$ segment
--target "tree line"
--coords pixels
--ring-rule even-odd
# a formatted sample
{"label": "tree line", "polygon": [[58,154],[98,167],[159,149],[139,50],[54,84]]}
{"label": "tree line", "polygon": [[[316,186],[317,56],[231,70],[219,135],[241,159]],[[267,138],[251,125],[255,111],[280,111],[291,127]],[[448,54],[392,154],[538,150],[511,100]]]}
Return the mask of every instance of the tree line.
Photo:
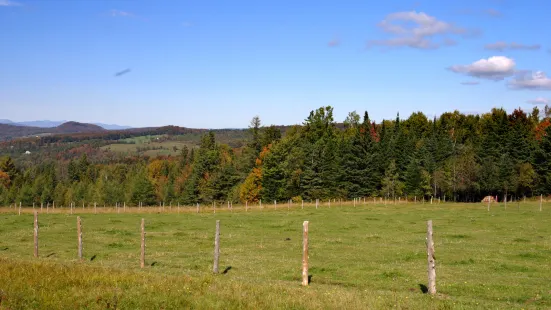
{"label": "tree line", "polygon": [[93,162],[84,152],[77,160],[48,159],[26,166],[9,157],[0,159],[0,205],[20,202],[24,205],[54,202],[66,206],[71,203],[94,202],[112,205],[118,202],[125,202],[130,205],[155,205],[160,202],[187,204],[221,202],[293,201],[324,199],[348,199],[362,197],[406,197],[421,199],[436,197],[456,201],[478,201],[487,195],[511,198],[551,193],[551,131],[548,108],[543,118],[537,106],[529,115],[519,108],[509,114],[503,109],[496,108],[482,115],[470,115],[455,111],[430,119],[421,112],[414,113],[406,119],[385,120],[378,124],[370,119],[367,111],[361,116],[355,112],[349,113],[343,123],[337,124],[334,119],[332,107],[328,106],[312,111],[302,124],[287,129],[283,137],[280,126],[262,126],[259,116],[252,119],[244,146],[236,148],[217,142],[214,131],[203,133],[199,147],[184,147],[178,156],[150,158],[143,156],[133,156],[117,162]]}

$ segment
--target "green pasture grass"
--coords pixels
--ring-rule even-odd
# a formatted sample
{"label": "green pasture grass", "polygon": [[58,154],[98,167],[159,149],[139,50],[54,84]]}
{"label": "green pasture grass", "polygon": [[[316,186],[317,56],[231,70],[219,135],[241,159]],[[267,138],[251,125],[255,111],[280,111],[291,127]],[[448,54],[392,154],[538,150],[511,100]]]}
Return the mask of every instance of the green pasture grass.
{"label": "green pasture grass", "polygon": [[[145,144],[141,143],[135,144],[125,144],[117,143],[111,144],[101,147],[102,150],[108,150],[116,153],[133,154],[138,154],[138,147],[148,146],[157,148],[162,147],[163,149],[148,150],[142,153],[145,155],[152,157],[163,155],[165,156],[170,155],[174,156],[179,155],[182,149],[186,146],[189,148],[192,148],[196,146],[193,142],[169,141],[165,141],[163,142],[153,142]],[[175,146],[178,148],[175,152],[173,148]]]}
{"label": "green pasture grass", "polygon": [[[0,208],[0,309],[62,309],[77,308],[100,309],[110,308],[129,309],[409,309],[551,309],[551,205],[544,204],[540,213],[538,203],[510,203],[506,210],[503,204],[493,204],[489,213],[484,204],[422,204],[404,203],[393,205],[349,203],[340,206],[339,202],[318,207],[309,204],[303,209],[296,203],[290,208],[286,205],[251,206],[247,213],[241,205],[230,212],[225,205],[214,214],[212,208],[203,206],[197,215],[195,207],[169,208],[150,207],[145,212],[127,206],[126,212],[98,207],[98,215],[91,209],[75,209],[71,216],[66,208],[39,214],[39,258],[33,258],[33,211],[25,208],[20,216],[15,208]],[[433,219],[438,295],[432,296],[422,293],[422,287],[427,284],[426,222]],[[309,233],[310,287],[301,287],[302,222],[310,221]],[[221,220],[221,246],[220,269],[224,274],[212,275],[215,220]],[[76,215],[82,217],[85,260],[77,261]],[[146,221],[146,268],[139,269],[141,217]]]}

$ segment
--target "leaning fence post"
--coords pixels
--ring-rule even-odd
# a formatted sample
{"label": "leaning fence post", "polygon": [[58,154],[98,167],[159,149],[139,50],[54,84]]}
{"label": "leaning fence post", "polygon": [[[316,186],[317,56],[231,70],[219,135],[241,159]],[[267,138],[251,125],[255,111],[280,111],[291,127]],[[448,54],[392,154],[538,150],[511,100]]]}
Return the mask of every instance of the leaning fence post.
{"label": "leaning fence post", "polygon": [[303,224],[303,249],[302,270],[302,285],[304,286],[308,286],[309,282],[308,275],[308,229],[309,221],[304,221]]}
{"label": "leaning fence post", "polygon": [[217,220],[216,222],[215,241],[214,256],[213,273],[218,273],[219,271],[219,258],[220,250],[219,252],[220,242],[220,220]]}
{"label": "leaning fence post", "polygon": [[433,233],[432,220],[427,221],[427,245],[428,267],[428,293],[432,295],[436,293],[436,282],[435,259],[435,252],[433,238]]}
{"label": "leaning fence post", "polygon": [[78,245],[78,259],[81,260],[83,256],[82,236],[82,224],[80,216],[77,216],[77,227]]}
{"label": "leaning fence post", "polygon": [[146,248],[145,241],[145,221],[143,217],[141,220],[141,250],[140,263],[140,267],[143,268],[145,267],[145,246]]}
{"label": "leaning fence post", "polygon": [[34,215],[34,257],[38,257],[38,233],[39,229],[38,222],[38,214],[35,210]]}

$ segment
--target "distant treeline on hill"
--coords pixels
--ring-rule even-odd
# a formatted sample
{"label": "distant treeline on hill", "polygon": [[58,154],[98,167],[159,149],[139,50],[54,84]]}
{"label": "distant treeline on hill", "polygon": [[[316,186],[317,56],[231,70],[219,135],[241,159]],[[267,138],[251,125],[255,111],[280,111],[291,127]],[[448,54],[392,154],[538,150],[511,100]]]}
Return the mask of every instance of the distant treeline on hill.
{"label": "distant treeline on hill", "polygon": [[[371,121],[366,111],[362,116],[352,111],[343,123],[336,126],[332,107],[322,107],[310,113],[302,125],[283,129],[275,126],[262,127],[258,117],[254,118],[242,143],[232,147],[216,140],[215,131],[198,130],[202,136],[198,148],[183,147],[178,156],[151,158],[139,155],[128,156],[123,158],[98,154],[102,141],[133,137],[134,131],[88,133],[75,135],[43,137],[33,141],[36,150],[48,149],[54,143],[86,140],[87,144],[64,144],[64,154],[70,153],[78,157],[50,156],[2,158],[0,162],[0,205],[22,201],[23,205],[52,202],[66,206],[73,202],[117,203],[153,205],[160,202],[188,204],[230,201],[238,202],[279,201],[309,199],[331,199],[365,197],[444,197],[457,201],[479,201],[486,195],[518,197],[551,193],[551,131],[548,108],[543,119],[537,106],[530,114],[518,109],[509,114],[504,109],[495,109],[483,115],[468,115],[457,112],[445,113],[438,118],[428,119],[422,112],[414,113],[406,119],[387,120],[377,124]],[[195,129],[166,128],[139,131],[139,135],[185,134]],[[18,144],[4,144],[0,149],[8,150]],[[228,134],[223,131],[216,131],[216,135]]]}

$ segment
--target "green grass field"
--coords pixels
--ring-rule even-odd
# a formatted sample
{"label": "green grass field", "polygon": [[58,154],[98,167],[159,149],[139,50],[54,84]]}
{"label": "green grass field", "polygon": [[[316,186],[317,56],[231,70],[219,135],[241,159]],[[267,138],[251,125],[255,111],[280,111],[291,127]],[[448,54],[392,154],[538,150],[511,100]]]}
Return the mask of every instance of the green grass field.
{"label": "green grass field", "polygon": [[[20,216],[15,209],[0,209],[0,309],[68,309],[73,308],[110,309],[281,309],[551,309],[551,205],[545,204],[541,213],[537,203],[509,204],[506,211],[503,204],[493,204],[490,213],[483,204],[409,204],[394,205],[321,206],[317,211],[311,204],[304,208],[267,205],[260,211],[257,206],[247,212],[240,208],[216,210],[202,208],[200,215],[192,208],[159,212],[159,208],[150,208],[147,213],[111,212],[98,208],[100,214],[93,214],[92,210],[76,209],[72,216],[65,210],[39,215],[40,232],[39,259],[33,258],[33,216],[28,208]],[[427,285],[426,222],[433,219],[437,269],[437,296],[423,294],[419,285]],[[310,287],[301,287],[302,222],[310,220]],[[212,275],[215,220],[221,220],[221,271],[231,267],[226,274]],[[146,268],[139,269],[140,219],[145,218],[147,235]],[[82,216],[85,261],[77,261],[76,215]]]}

